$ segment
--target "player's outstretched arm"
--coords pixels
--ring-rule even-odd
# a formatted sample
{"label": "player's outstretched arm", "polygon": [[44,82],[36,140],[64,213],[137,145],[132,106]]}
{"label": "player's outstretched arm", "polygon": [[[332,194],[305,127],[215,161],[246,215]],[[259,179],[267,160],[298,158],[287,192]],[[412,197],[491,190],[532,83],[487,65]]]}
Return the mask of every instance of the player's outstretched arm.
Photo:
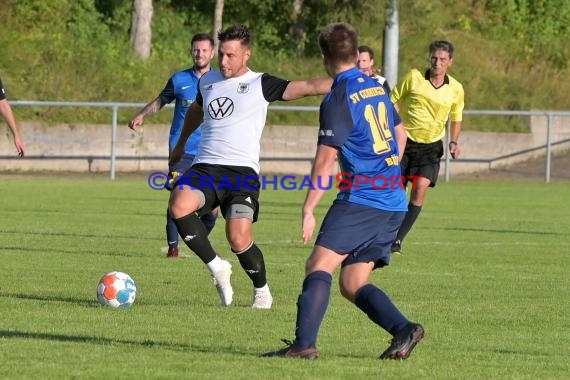
{"label": "player's outstretched arm", "polygon": [[283,99],[288,101],[302,98],[307,96],[311,96],[322,95],[327,94],[330,90],[333,82],[332,78],[319,78],[303,81],[291,81],[288,85],[282,97]]}
{"label": "player's outstretched arm", "polygon": [[311,239],[316,226],[316,221],[314,215],[314,210],[322,198],[331,180],[331,175],[336,164],[336,159],[338,148],[326,145],[319,145],[316,152],[315,161],[311,171],[311,182],[313,186],[308,190],[302,211],[302,236],[304,245]]}
{"label": "player's outstretched arm", "polygon": [[137,115],[135,115],[128,125],[130,129],[135,130],[133,131],[138,132],[141,126],[143,125],[145,116],[154,114],[158,112],[164,105],[159,96],[157,98],[150,102],[141,109]]}
{"label": "player's outstretched arm", "polygon": [[10,105],[6,99],[2,99],[0,102],[0,112],[3,116],[5,120],[12,132],[14,140],[14,144],[20,157],[24,157],[24,144],[18,128]]}

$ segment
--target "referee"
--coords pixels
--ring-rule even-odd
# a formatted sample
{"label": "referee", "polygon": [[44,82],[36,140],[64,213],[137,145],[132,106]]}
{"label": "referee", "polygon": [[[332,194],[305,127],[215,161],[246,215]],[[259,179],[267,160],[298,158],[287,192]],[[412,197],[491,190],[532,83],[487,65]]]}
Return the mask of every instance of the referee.
{"label": "referee", "polygon": [[401,225],[396,238],[392,246],[392,253],[401,254],[402,250],[402,242],[418,217],[420,213],[429,187],[434,187],[437,181],[440,165],[440,160],[444,152],[443,141],[447,119],[451,119],[451,140],[449,144],[449,152],[453,158],[458,158],[460,154],[458,141],[462,125],[462,113],[464,106],[464,91],[461,83],[446,73],[448,69],[452,64],[454,48],[449,41],[438,40],[431,43],[429,47],[430,68],[423,73],[413,68],[391,92],[391,99],[402,117],[408,138],[401,166],[403,176],[421,176],[411,190],[407,213]]}

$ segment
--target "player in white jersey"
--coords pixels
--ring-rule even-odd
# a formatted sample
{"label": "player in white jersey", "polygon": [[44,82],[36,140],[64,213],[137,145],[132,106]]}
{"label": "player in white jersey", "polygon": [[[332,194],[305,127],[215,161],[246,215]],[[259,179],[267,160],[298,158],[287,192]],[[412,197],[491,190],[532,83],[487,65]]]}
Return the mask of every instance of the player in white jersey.
{"label": "player in white jersey", "polygon": [[202,134],[200,147],[192,166],[182,177],[171,194],[170,209],[181,236],[189,248],[199,256],[211,272],[223,305],[228,307],[233,301],[233,291],[230,280],[231,266],[229,262],[218,257],[212,247],[199,216],[219,205],[226,222],[226,236],[232,251],[236,254],[240,264],[253,283],[253,308],[270,309],[273,301],[267,282],[263,254],[253,241],[253,224],[257,219],[259,208],[258,202],[260,186],[258,175],[259,171],[260,137],[265,123],[269,103],[278,100],[286,101],[313,95],[323,95],[330,91],[332,79],[324,78],[302,81],[288,81],[267,74],[252,72],[247,65],[252,53],[249,31],[243,25],[235,25],[217,34],[220,42],[218,54],[220,72],[210,72],[200,79],[198,95],[186,114],[184,127],[179,140],[171,154],[171,164],[182,157],[185,143],[190,135],[202,123]]}
{"label": "player in white jersey", "polygon": [[386,78],[382,76],[376,68],[374,68],[374,51],[370,47],[365,45],[358,46],[358,59],[357,64],[360,71],[366,74],[372,78],[377,82],[383,87],[387,94],[390,94],[391,89],[390,88]]}

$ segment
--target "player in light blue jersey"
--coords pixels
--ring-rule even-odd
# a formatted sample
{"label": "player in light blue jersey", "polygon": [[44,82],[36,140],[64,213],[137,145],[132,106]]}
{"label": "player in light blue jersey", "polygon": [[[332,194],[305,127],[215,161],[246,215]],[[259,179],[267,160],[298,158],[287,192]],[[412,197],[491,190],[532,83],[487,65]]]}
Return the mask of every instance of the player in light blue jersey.
{"label": "player in light blue jersey", "polygon": [[[391,245],[406,211],[407,201],[404,186],[375,186],[371,178],[382,176],[389,181],[393,177],[400,179],[399,159],[405,146],[406,134],[399,117],[384,88],[356,67],[358,56],[357,34],[353,27],[344,23],[335,23],[326,27],[318,38],[326,70],[334,80],[331,91],[322,102],[320,109],[320,125],[317,151],[311,174],[312,183],[331,177],[338,156],[342,171],[352,178],[359,178],[351,187],[340,192],[323,221],[313,249],[305,267],[306,276],[297,303],[295,341],[288,342],[288,347],[261,355],[267,357],[290,357],[314,359],[319,356],[316,344],[318,332],[328,307],[333,272],[341,265],[339,282],[341,294],[360,309],[377,325],[393,336],[391,345],[380,355],[380,359],[406,359],[425,333],[422,326],[407,319],[384,292],[370,282],[371,271],[389,264],[391,255]],[[302,233],[304,244],[311,240],[316,224],[314,211],[328,186],[309,189],[303,206]]]}
{"label": "player in light blue jersey", "polygon": [[[194,65],[190,68],[174,73],[169,79],[158,97],[148,104],[130,121],[129,127],[137,132],[143,124],[145,116],[151,115],[157,112],[175,99],[175,105],[169,138],[169,154],[173,149],[180,136],[187,111],[196,98],[198,90],[198,82],[202,76],[212,70],[211,61],[214,56],[214,40],[209,34],[195,34],[191,41],[191,52]],[[180,161],[173,165],[169,165],[170,178],[175,177],[184,172],[191,166],[197,151],[201,136],[201,130],[199,129],[189,138],[185,146],[184,155]],[[168,246],[167,257],[173,258],[179,256],[178,241],[178,230],[167,208],[167,216],[166,231]],[[205,214],[201,218],[209,233],[214,227],[217,217],[217,209],[209,213]],[[167,190],[171,189],[167,183]]]}

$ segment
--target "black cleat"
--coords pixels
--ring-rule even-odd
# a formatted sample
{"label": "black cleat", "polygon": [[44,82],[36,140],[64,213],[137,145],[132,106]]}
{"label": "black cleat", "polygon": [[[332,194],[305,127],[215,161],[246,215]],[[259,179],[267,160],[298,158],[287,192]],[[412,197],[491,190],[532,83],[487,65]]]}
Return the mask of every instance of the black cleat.
{"label": "black cleat", "polygon": [[380,355],[379,359],[407,359],[416,345],[425,336],[424,327],[420,324],[414,323],[410,323],[394,335],[390,346]]}
{"label": "black cleat", "polygon": [[401,249],[402,242],[399,240],[395,240],[397,241],[394,241],[391,247],[391,252],[392,254],[401,255],[402,253],[402,247]]}
{"label": "black cleat", "polygon": [[277,351],[268,352],[261,355],[261,357],[274,357],[295,358],[299,358],[311,360],[317,359],[319,357],[319,353],[317,349],[313,347],[305,348],[303,349],[295,346],[294,342],[284,339],[281,340],[288,346],[284,348]]}

